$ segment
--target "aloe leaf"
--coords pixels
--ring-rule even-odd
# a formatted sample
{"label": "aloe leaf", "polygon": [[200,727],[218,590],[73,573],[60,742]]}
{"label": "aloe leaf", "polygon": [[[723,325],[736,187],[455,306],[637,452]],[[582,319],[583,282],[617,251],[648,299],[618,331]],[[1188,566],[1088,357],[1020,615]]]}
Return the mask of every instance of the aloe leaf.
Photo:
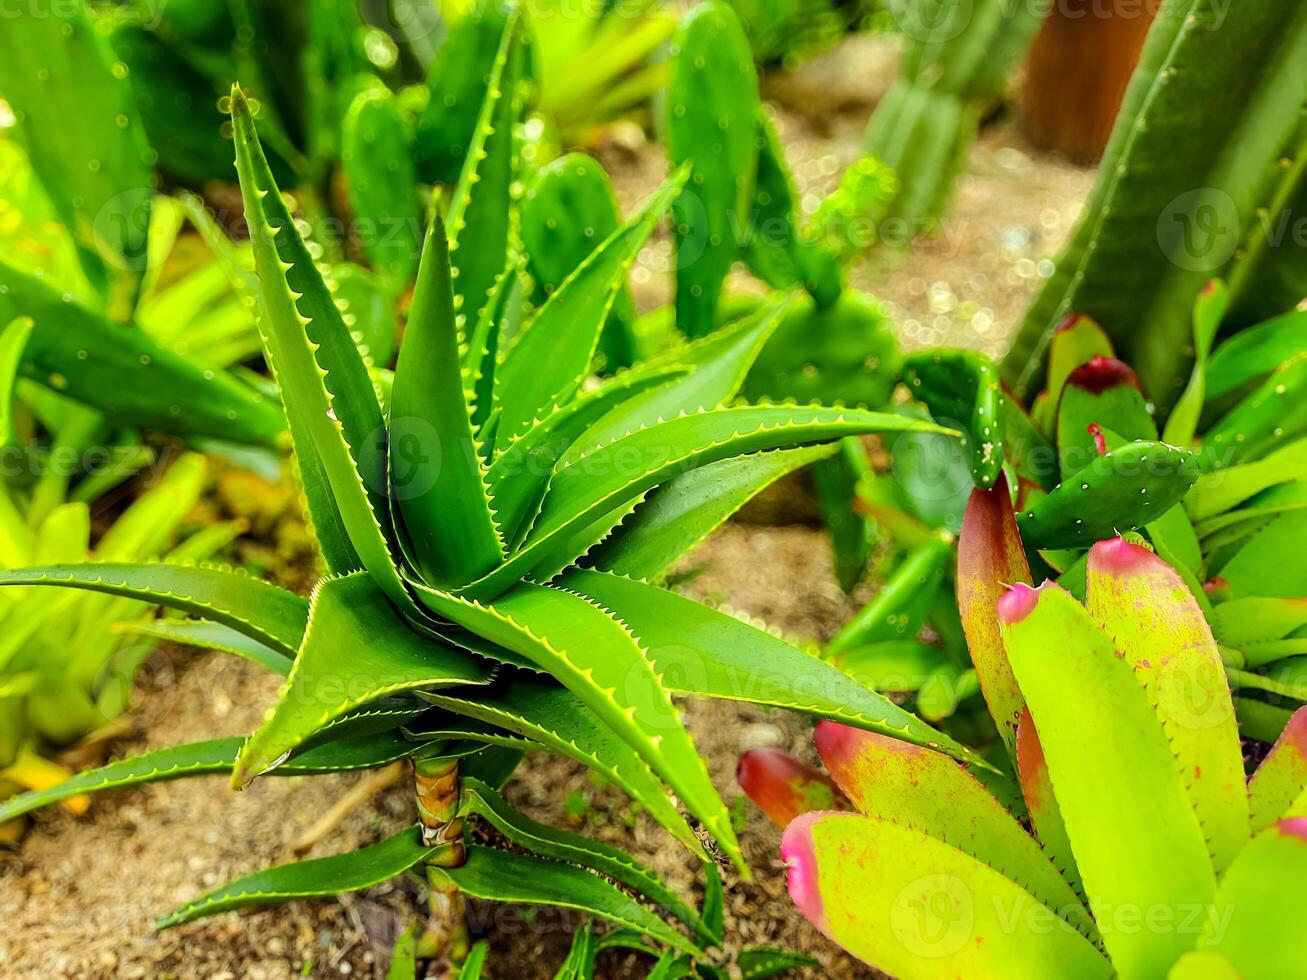
{"label": "aloe leaf", "polygon": [[443,224],[436,218],[428,231],[412,308],[400,353],[392,392],[389,424],[391,483],[421,570],[435,582],[461,584],[475,579],[502,560],[503,550],[490,506],[481,457],[473,427],[462,376],[448,252]]}
{"label": "aloe leaf", "polygon": [[[1225,910],[1225,917],[1216,912],[1208,916],[1194,956],[1218,954],[1229,967],[1225,976],[1270,977],[1289,976],[1302,968],[1301,937],[1298,926],[1307,908],[1301,888],[1295,886],[1307,875],[1307,810],[1295,808],[1299,811],[1259,834],[1240,855],[1222,878],[1216,897],[1215,910]],[[1210,967],[1202,976],[1224,976]]]}
{"label": "aloe leaf", "polygon": [[1290,808],[1307,788],[1307,707],[1296,710],[1269,753],[1253,774],[1248,786],[1248,798],[1252,832],[1259,835],[1276,821],[1289,815]]}
{"label": "aloe leaf", "polygon": [[[229,773],[242,744],[241,738],[226,738],[171,747],[116,761],[96,769],[84,771],[52,787],[12,797],[0,803],[0,822],[75,796],[194,776]],[[391,734],[381,733],[340,740],[310,749],[286,762],[276,775],[291,776],[348,771],[379,766],[407,756],[413,751],[413,746]]]}
{"label": "aloe leaf", "polygon": [[16,317],[0,333],[0,444],[8,444],[12,430],[12,407],[14,388],[23,353],[34,326],[34,321],[29,317]]}
{"label": "aloe leaf", "polygon": [[945,570],[952,555],[951,541],[942,535],[931,538],[914,548],[893,571],[877,594],[844,625],[823,651],[823,658],[834,659],[852,649],[878,643],[914,640],[928,617],[945,578]]}
{"label": "aloe leaf", "polygon": [[390,555],[384,521],[388,524],[385,430],[380,406],[364,361],[277,188],[258,141],[248,102],[238,87],[233,89],[231,101],[237,151],[237,164],[266,315],[259,317],[267,356],[291,419],[298,459],[318,460],[330,488],[336,511],[363,566],[375,577],[389,597],[403,608],[413,608]]}
{"label": "aloe leaf", "polygon": [[[971,976],[1104,978],[1112,975],[1112,966],[1084,935],[1061,925],[1055,913],[1004,873],[917,829],[855,814],[812,814],[799,817],[782,836],[781,854],[788,866],[789,893],[805,916],[827,936],[866,963],[896,976]],[[1015,921],[1003,910],[1019,910]]]}
{"label": "aloe leaf", "polygon": [[90,562],[81,564],[48,566],[0,572],[0,586],[46,585],[85,590],[136,599],[213,620],[293,657],[299,646],[308,618],[308,603],[301,597],[242,573],[215,567],[187,566],[158,563]]}
{"label": "aloe leaf", "polygon": [[1121,538],[1098,543],[1091,549],[1088,564],[1087,594],[1089,614],[1111,636],[1146,692],[1170,742],[1176,765],[1203,830],[1218,875],[1249,841],[1248,800],[1236,722],[1219,651],[1202,611],[1179,575],[1154,554]]}
{"label": "aloe leaf", "polygon": [[711,331],[722,283],[737,252],[736,224],[747,219],[758,158],[753,123],[758,113],[758,81],[747,38],[735,12],[724,3],[710,0],[694,7],[680,22],[673,40],[666,100],[666,135],[669,160],[676,166],[691,161],[693,168],[688,186],[676,207],[674,227],[677,253],[676,324],[688,337],[702,337]]}
{"label": "aloe leaf", "polygon": [[1036,729],[1028,708],[1023,707],[1017,726],[1014,759],[1022,797],[1034,832],[1051,861],[1079,896],[1083,896],[1084,891],[1074,856]]}
{"label": "aloe leaf", "polygon": [[544,668],[635,749],[641,758],[666,782],[734,857],[739,858],[738,846],[725,807],[709,779],[707,771],[644,645],[618,618],[592,599],[567,589],[523,583],[488,606],[423,587],[418,590],[419,599],[434,612],[528,658]]}
{"label": "aloe leaf", "polygon": [[352,209],[361,226],[358,231],[373,265],[385,276],[392,290],[398,291],[408,284],[418,258],[418,205],[413,190],[417,183],[411,148],[411,134],[394,97],[385,86],[373,86],[359,93],[350,104],[341,125],[341,163]]}
{"label": "aloe leaf", "polygon": [[770,449],[798,447],[876,431],[927,431],[949,433],[930,424],[891,415],[855,410],[778,407],[732,407],[676,417],[635,432],[568,461],[564,460],[555,472],[538,520],[525,544],[499,568],[466,590],[473,595],[499,590],[525,567],[536,567],[559,542],[668,479],[701,466],[724,459]]}
{"label": "aloe leaf", "polygon": [[[424,700],[504,729],[541,744],[607,776],[649,811],[650,815],[693,852],[702,853],[701,844],[669,800],[666,789],[639,755],[565,688],[546,678],[516,673],[478,691],[475,700],[437,692],[423,692]],[[465,737],[518,746],[520,742],[453,729]]]}
{"label": "aloe leaf", "polygon": [[50,388],[102,411],[110,420],[172,434],[259,445],[272,445],[286,424],[276,404],[224,372],[208,369],[165,349],[137,325],[115,323],[38,279],[0,261],[0,322],[8,323],[20,315],[31,317],[35,324],[23,352],[22,373]]}
{"label": "aloe leaf", "polygon": [[286,654],[221,623],[200,620],[180,621],[169,619],[158,619],[145,622],[120,624],[117,631],[150,637],[178,644],[200,647],[235,655],[285,676],[289,673],[293,662]]}
{"label": "aloe leaf", "polygon": [[299,899],[325,897],[372,887],[398,875],[423,862],[431,852],[423,845],[419,826],[414,826],[377,843],[353,852],[279,866],[237,879],[184,905],[158,921],[155,928],[162,930],[207,916],[235,909],[282,903]]}
{"label": "aloe leaf", "polygon": [[562,461],[568,463],[595,448],[677,414],[715,408],[729,402],[740,390],[752,365],[783,319],[789,300],[781,299],[764,307],[738,324],[726,326],[704,338],[645,362],[631,372],[637,378],[675,368],[688,369],[689,373],[675,383],[644,392],[611,410],[577,439]]}
{"label": "aloe leaf", "polygon": [[1294,311],[1241,331],[1222,343],[1211,356],[1206,372],[1207,396],[1214,400],[1237,391],[1272,374],[1283,364],[1307,352],[1307,311]]}
{"label": "aloe leaf", "polygon": [[1307,384],[1307,352],[1284,363],[1257,389],[1205,432],[1203,442],[1204,457],[1211,464],[1226,467],[1254,459],[1271,451],[1285,442],[1307,434],[1307,400],[1302,397]]}
{"label": "aloe leaf", "polygon": [[594,873],[574,866],[470,843],[467,847],[467,862],[459,868],[430,868],[431,875],[447,878],[461,891],[470,897],[494,901],[568,908],[587,913],[650,936],[665,944],[696,954],[702,953],[692,942],[633,899]]}
{"label": "aloe leaf", "polygon": [[0,88],[18,121],[24,147],[50,198],[77,241],[79,256],[89,279],[104,296],[110,317],[123,321],[130,316],[146,264],[153,182],[150,152],[131,87],[107,41],[95,27],[82,4],[57,11],[28,9],[9,17],[0,44]]}
{"label": "aloe leaf", "polygon": [[1066,380],[1074,370],[1096,357],[1113,358],[1115,353],[1112,341],[1094,318],[1073,313],[1064,318],[1054,330],[1049,343],[1046,386],[1041,405],[1036,406],[1035,419],[1046,432],[1051,432]]}
{"label": "aloe leaf", "polygon": [[482,817],[513,844],[540,856],[579,865],[598,872],[641,895],[663,910],[670,912],[692,929],[698,925],[700,918],[689,905],[652,871],[621,850],[598,841],[543,825],[514,810],[491,788],[478,781],[464,777],[462,781],[462,797],[469,812]]}
{"label": "aloe leaf", "polygon": [[[1132,668],[1117,655],[1116,644],[1069,594],[1053,584],[1036,591],[1018,584],[998,602],[1001,631],[1010,662],[1038,730],[1049,772],[1090,907],[1168,909],[1177,920],[1187,909],[1205,907],[1214,899],[1216,880],[1201,827],[1191,805],[1164,728]],[[1164,973],[1193,940],[1173,930],[1126,931],[1101,925],[1105,947],[1122,976],[1145,976]]]}
{"label": "aloe leaf", "polygon": [[[474,943],[458,972],[458,980],[482,980],[484,967],[490,951],[489,941],[484,939]],[[486,6],[495,6],[493,3]]]}
{"label": "aloe leaf", "polygon": [[1105,452],[1075,474],[1065,477],[1062,483],[1017,517],[1022,538],[1028,546],[1043,549],[1084,547],[1126,531],[1135,530],[1151,522],[1183,498],[1198,477],[1196,457],[1191,452],[1155,442],[1134,442]]}
{"label": "aloe leaf", "polygon": [[[602,166],[590,156],[570,152],[539,169],[527,190],[522,207],[522,237],[531,273],[537,284],[537,295],[543,299],[553,294],[593,251],[621,225],[615,193]],[[631,366],[636,359],[635,306],[628,287],[623,283],[614,301],[599,337],[598,352],[608,373]]]}
{"label": "aloe leaf", "polygon": [[907,357],[903,367],[903,376],[914,396],[926,404],[935,420],[943,424],[955,425],[964,431],[971,462],[972,477],[976,486],[983,489],[993,486],[1002,468],[1005,457],[1004,433],[1002,427],[1004,393],[1000,384],[998,369],[988,358],[971,351],[932,351]]}
{"label": "aloe leaf", "polygon": [[853,806],[830,778],[813,767],[779,749],[766,747],[749,750],[742,755],[736,771],[737,781],[746,794],[777,827],[783,828],[800,814],[817,811],[852,810]]}
{"label": "aloe leaf", "polygon": [[748,623],[652,585],[604,573],[579,570],[566,576],[560,584],[592,597],[628,625],[646,646],[657,671],[674,694],[720,698],[781,707],[901,738],[989,769],[975,754],[875,692],[869,691],[835,668]]}
{"label": "aloe leaf", "polygon": [[813,736],[824,765],[858,811],[872,818],[902,823],[946,843],[989,866],[997,868],[1084,935],[1092,939],[1097,936],[1093,921],[1079,898],[1037,844],[974,776],[945,756],[878,735],[823,721]]}
{"label": "aloe leaf", "polygon": [[500,447],[487,472],[486,480],[493,498],[496,516],[510,541],[519,542],[537,513],[553,469],[576,441],[590,426],[626,401],[637,399],[644,392],[667,385],[686,374],[686,369],[668,367],[660,370],[622,372],[595,389],[581,394],[555,409],[516,439]]}
{"label": "aloe leaf", "polygon": [[309,622],[286,683],[272,712],[244,745],[233,773],[233,784],[239,787],[280,764],[280,760],[320,729],[357,708],[396,692],[418,689],[488,683],[493,672],[489,665],[470,654],[417,635],[405,624],[369,576],[363,573],[323,581],[316,590],[310,607]]}
{"label": "aloe leaf", "polygon": [[[1247,231],[1260,225],[1259,208],[1267,203],[1268,179],[1299,125],[1302,89],[1307,80],[1307,11],[1266,1],[1220,12],[1205,0],[1181,0],[1160,11],[1150,31],[1079,227],[1027,316],[1003,370],[1021,396],[1032,392],[1050,335],[1064,315],[1075,310],[1096,317],[1121,344],[1120,356],[1137,368],[1147,390],[1163,407],[1174,403],[1186,374],[1192,297],[1234,257]],[[1275,251],[1293,255],[1291,241]]]}
{"label": "aloe leaf", "polygon": [[598,246],[557,289],[524,327],[496,371],[495,401],[499,409],[498,439],[514,438],[572,395],[588,374],[601,331],[614,301],[625,283],[626,274],[646,239],[686,180],[684,170],[674,173],[651,198],[642,211]]}
{"label": "aloe leaf", "polygon": [[494,283],[505,266],[516,217],[516,203],[511,189],[518,167],[518,138],[515,130],[521,113],[518,85],[522,58],[517,14],[510,12],[505,20],[497,54],[485,79],[485,94],[447,215],[450,239],[450,258],[454,271],[455,311],[459,316],[464,336],[476,324]]}
{"label": "aloe leaf", "polygon": [[784,475],[831,456],[834,446],[818,446],[789,450],[775,450],[714,463],[678,477],[656,490],[615,532],[586,556],[588,566],[632,578],[648,580],[660,578],[671,564],[694,547],[750,499]]}
{"label": "aloe leaf", "polygon": [[1005,474],[1000,474],[993,488],[986,490],[974,489],[968,503],[958,541],[957,578],[956,587],[958,608],[981,691],[1010,756],[1016,751],[1017,724],[1025,702],[1003,649],[995,605],[1007,586],[1019,583],[1032,584],[1031,574],[1013,510]]}

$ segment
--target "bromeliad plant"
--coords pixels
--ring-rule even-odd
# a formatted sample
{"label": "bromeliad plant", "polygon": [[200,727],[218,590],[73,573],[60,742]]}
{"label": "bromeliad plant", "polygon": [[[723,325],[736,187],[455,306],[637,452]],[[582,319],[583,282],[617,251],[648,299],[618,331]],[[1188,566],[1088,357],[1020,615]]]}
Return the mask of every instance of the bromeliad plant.
{"label": "bromeliad plant", "polygon": [[[420,824],[359,852],[272,869],[212,891],[162,921],[172,925],[225,909],[362,888],[415,867],[428,871],[435,910],[457,908],[456,895],[581,908],[698,956],[702,947],[605,879],[612,879],[696,930],[702,919],[643,867],[607,846],[541,826],[509,808],[496,793],[523,748],[566,754],[614,780],[693,853],[706,851],[670,795],[743,870],[730,818],[674,706],[674,695],[721,697],[795,708],[971,758],[968,751],[886,700],[762,630],[656,587],[666,568],[757,490],[848,436],[884,430],[944,431],[922,421],[858,410],[731,403],[777,316],[758,317],[597,384],[586,381],[600,332],[633,257],[685,180],[678,172],[637,216],[613,232],[523,325],[511,342],[503,342],[503,237],[513,201],[496,179],[515,152],[512,128],[498,125],[499,85],[494,85],[447,224],[433,219],[427,233],[412,308],[384,408],[361,355],[271,175],[242,92],[231,94],[238,163],[258,273],[266,357],[282,392],[308,506],[328,570],[309,600],[238,574],[208,567],[119,563],[49,566],[5,573],[3,584],[71,587],[147,599],[199,617],[187,627],[202,644],[246,655],[287,676],[280,700],[251,738],[199,743],[116,763],[53,791],[12,800],[0,813],[9,817],[72,792],[206,773],[229,772],[238,788],[261,776],[360,768],[413,759]],[[479,816],[527,854],[469,841],[466,819]],[[499,63],[508,62],[511,25]]]}
{"label": "bromeliad plant", "polygon": [[[1149,550],[1117,538],[1094,545],[1089,555],[1087,606],[1057,585],[1015,585],[987,608],[972,611],[1000,640],[991,706],[997,726],[1008,732],[1020,790],[1011,803],[994,795],[962,765],[877,735],[822,721],[814,738],[824,763],[858,813],[806,812],[789,822],[781,844],[791,895],[805,915],[831,938],[865,961],[901,977],[1284,977],[1301,973],[1302,875],[1307,872],[1307,712],[1303,708],[1248,782],[1218,647],[1199,605],[1180,576]],[[746,785],[754,796],[784,801],[793,810],[811,810],[796,794],[814,774],[792,775],[773,766]]]}

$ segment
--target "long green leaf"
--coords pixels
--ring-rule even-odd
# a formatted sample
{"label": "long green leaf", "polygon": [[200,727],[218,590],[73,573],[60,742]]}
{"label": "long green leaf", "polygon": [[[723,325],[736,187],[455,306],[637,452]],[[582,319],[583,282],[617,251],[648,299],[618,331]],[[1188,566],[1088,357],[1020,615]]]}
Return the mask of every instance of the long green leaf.
{"label": "long green leaf", "polygon": [[449,210],[450,257],[454,271],[455,312],[459,314],[463,337],[476,325],[497,277],[505,269],[516,220],[516,203],[511,186],[518,175],[518,138],[516,130],[521,111],[518,83],[524,55],[519,40],[518,14],[509,10],[494,61],[485,79],[485,93]]}
{"label": "long green leaf", "polygon": [[274,400],[266,398],[226,372],[206,368],[164,348],[136,324],[117,324],[35,277],[0,261],[0,322],[8,323],[19,316],[29,316],[35,324],[23,353],[22,374],[54,390],[100,410],[113,421],[179,435],[258,445],[273,445],[286,423]]}
{"label": "long green leaf", "polygon": [[221,623],[199,620],[180,621],[171,619],[157,619],[144,622],[119,624],[118,631],[154,638],[178,644],[205,648],[238,656],[284,676],[288,675],[293,662],[286,654]]}
{"label": "long green leaf", "polygon": [[[913,430],[948,433],[925,422],[880,413],[823,408],[743,407],[695,413],[667,420],[603,446],[561,465],[555,474],[539,518],[525,545],[496,570],[464,590],[468,595],[487,597],[500,593],[525,572],[543,564],[565,565],[595,542],[591,541],[577,552],[571,535],[590,527],[664,481],[709,463],[758,451],[805,446],[872,432]],[[601,525],[601,538],[609,530]]]}
{"label": "long green leaf", "polygon": [[523,329],[496,372],[495,397],[499,412],[498,439],[512,439],[572,395],[587,375],[607,316],[626,279],[626,273],[655,226],[685,182],[686,174],[682,169],[668,178],[640,212],[593,251],[548,299]]}
{"label": "long green leaf", "polygon": [[470,812],[481,816],[514,844],[541,856],[582,866],[598,872],[644,896],[660,908],[673,914],[691,928],[697,927],[700,918],[689,905],[652,871],[621,850],[605,843],[543,825],[514,810],[495,792],[483,783],[465,777],[462,782],[462,797]]}
{"label": "long green leaf", "polygon": [[874,731],[940,751],[983,768],[990,768],[977,755],[880,695],[865,688],[835,668],[753,625],[652,585],[601,572],[579,571],[568,574],[560,584],[593,598],[622,620],[646,646],[663,683],[677,694],[712,697],[782,707]]}
{"label": "long green leaf", "polygon": [[631,898],[597,875],[583,869],[531,856],[500,851],[479,844],[468,844],[466,863],[458,868],[431,868],[432,874],[446,877],[463,892],[471,897],[495,901],[568,908],[588,913],[648,935],[671,946],[693,953],[701,952],[690,940]]}
{"label": "long green leaf", "polygon": [[370,578],[362,573],[322,582],[314,594],[308,625],[291,671],[277,703],[258,731],[245,743],[233,773],[233,783],[239,787],[278,765],[279,761],[323,727],[355,709],[392,693],[417,689],[488,683],[494,671],[477,657],[416,634],[404,622]]}
{"label": "long green leaf", "polygon": [[430,853],[422,843],[420,827],[414,826],[378,843],[354,852],[279,866],[237,879],[186,904],[158,921],[155,928],[166,929],[203,917],[235,909],[277,904],[300,899],[330,896],[374,886],[398,875],[421,863]]}
{"label": "long green leaf", "polygon": [[237,153],[237,164],[266,315],[260,319],[267,358],[280,387],[295,438],[308,437],[295,447],[299,458],[319,459],[341,521],[364,567],[374,576],[391,600],[407,609],[413,605],[400,580],[387,542],[385,431],[381,409],[361,355],[278,190],[258,140],[248,102],[239,88],[233,88],[231,103]]}
{"label": "long green leaf", "polygon": [[732,856],[741,860],[727,811],[710,780],[704,764],[645,649],[631,631],[594,601],[566,589],[524,583],[487,605],[421,587],[418,598],[437,615],[452,620],[538,663],[621,736],[676,793]]}
{"label": "long green leaf", "polygon": [[837,447],[820,445],[790,450],[778,450],[723,460],[679,476],[654,492],[616,532],[588,554],[586,561],[591,567],[635,579],[653,579],[662,575],[671,564],[694,547],[754,496],[780,478],[796,470],[831,456]]}
{"label": "long green leaf", "polygon": [[[1049,772],[1091,909],[1142,908],[1179,920],[1188,910],[1206,908],[1215,896],[1216,880],[1202,831],[1179,774],[1164,727],[1130,666],[1117,655],[1115,643],[1068,593],[1053,584],[1036,591],[1016,585],[999,603],[1002,634],[1012,668],[1038,729]],[[1162,975],[1193,942],[1179,930],[1128,930],[1100,920],[1104,943],[1118,973],[1124,978]]]}
{"label": "long green leaf", "polygon": [[0,331],[0,444],[8,444],[12,429],[12,407],[14,388],[23,354],[35,322],[29,317],[17,317]]}
{"label": "long green leaf", "polygon": [[[229,773],[243,742],[239,737],[194,743],[153,751],[80,773],[53,787],[12,797],[0,804],[0,823],[59,801],[75,796],[188,777]],[[383,765],[411,754],[414,746],[391,734],[382,733],[340,740],[308,750],[284,763],[275,773],[281,777],[348,771]]]}
{"label": "long green leaf", "polygon": [[443,224],[436,218],[428,231],[412,306],[395,374],[389,419],[391,485],[422,571],[435,583],[460,585],[479,577],[501,560],[504,554],[489,503],[480,449],[475,438],[461,367],[448,248]]}
{"label": "long green leaf", "polygon": [[291,657],[296,654],[308,620],[308,603],[304,598],[244,574],[216,567],[186,566],[161,563],[91,562],[74,565],[57,565],[0,572],[0,586],[44,585],[80,589],[141,600],[206,618],[230,627],[251,638],[267,644]]}

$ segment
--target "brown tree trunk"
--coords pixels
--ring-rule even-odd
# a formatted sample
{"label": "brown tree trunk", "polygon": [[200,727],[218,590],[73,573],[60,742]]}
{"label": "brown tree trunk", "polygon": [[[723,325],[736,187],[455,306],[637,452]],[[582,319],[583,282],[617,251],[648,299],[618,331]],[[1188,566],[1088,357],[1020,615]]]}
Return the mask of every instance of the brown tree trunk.
{"label": "brown tree trunk", "polygon": [[1093,163],[1103,154],[1148,31],[1162,0],[1055,0],[1030,53],[1019,108],[1021,126],[1027,138],[1037,147],[1062,153],[1079,163]]}

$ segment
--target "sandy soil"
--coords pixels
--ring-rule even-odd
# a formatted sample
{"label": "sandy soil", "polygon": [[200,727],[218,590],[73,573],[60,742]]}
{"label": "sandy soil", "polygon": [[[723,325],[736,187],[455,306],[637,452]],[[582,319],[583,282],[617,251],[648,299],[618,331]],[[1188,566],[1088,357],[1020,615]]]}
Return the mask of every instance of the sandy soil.
{"label": "sandy soil", "polygon": [[[400,881],[354,897],[215,917],[161,935],[150,931],[152,918],[230,878],[290,858],[293,841],[358,776],[262,780],[243,794],[233,794],[221,778],[170,783],[105,796],[79,821],[58,810],[41,814],[19,848],[0,857],[0,975],[8,977],[137,977],[274,978],[297,976],[378,976],[392,936],[419,908],[418,888]],[[1091,172],[1031,154],[1008,124],[1001,122],[983,135],[941,235],[900,254],[861,262],[852,279],[888,302],[910,347],[946,341],[996,352],[1003,347],[1093,181]],[[775,856],[779,833],[740,798],[732,775],[739,752],[756,745],[776,745],[808,755],[808,723],[781,713],[724,704],[693,704],[688,722],[727,801],[737,799],[743,845],[758,880],[752,885],[728,882],[728,935],[739,943],[768,942],[806,949],[821,959],[822,978],[870,976],[807,926],[786,899]],[[800,639],[828,637],[856,607],[832,583],[826,544],[816,529],[735,524],[725,528],[689,560],[704,569],[686,589],[698,598],[750,612]],[[251,731],[276,692],[276,682],[241,661],[174,652],[156,655],[143,674],[133,722],[138,733],[115,746],[116,754]],[[539,817],[619,842],[688,888],[693,874],[682,854],[615,790],[596,784],[568,761],[544,757],[529,759],[509,791],[513,801]],[[533,980],[553,976],[576,923],[566,917],[479,905],[473,922],[493,940],[490,976]],[[785,110],[779,120],[806,205],[832,186],[855,155],[868,108],[840,102],[839,111],[816,121]],[[399,786],[356,813],[314,852],[325,854],[372,842],[413,820],[411,794]],[[659,150],[605,152],[625,206],[644,197],[664,174]],[[664,236],[647,248],[632,278],[642,309],[662,301],[671,243]],[[600,966],[604,978],[644,975],[632,963],[614,958]],[[255,550],[249,556],[265,568],[277,562]],[[302,539],[291,529],[289,547],[299,549]]]}

